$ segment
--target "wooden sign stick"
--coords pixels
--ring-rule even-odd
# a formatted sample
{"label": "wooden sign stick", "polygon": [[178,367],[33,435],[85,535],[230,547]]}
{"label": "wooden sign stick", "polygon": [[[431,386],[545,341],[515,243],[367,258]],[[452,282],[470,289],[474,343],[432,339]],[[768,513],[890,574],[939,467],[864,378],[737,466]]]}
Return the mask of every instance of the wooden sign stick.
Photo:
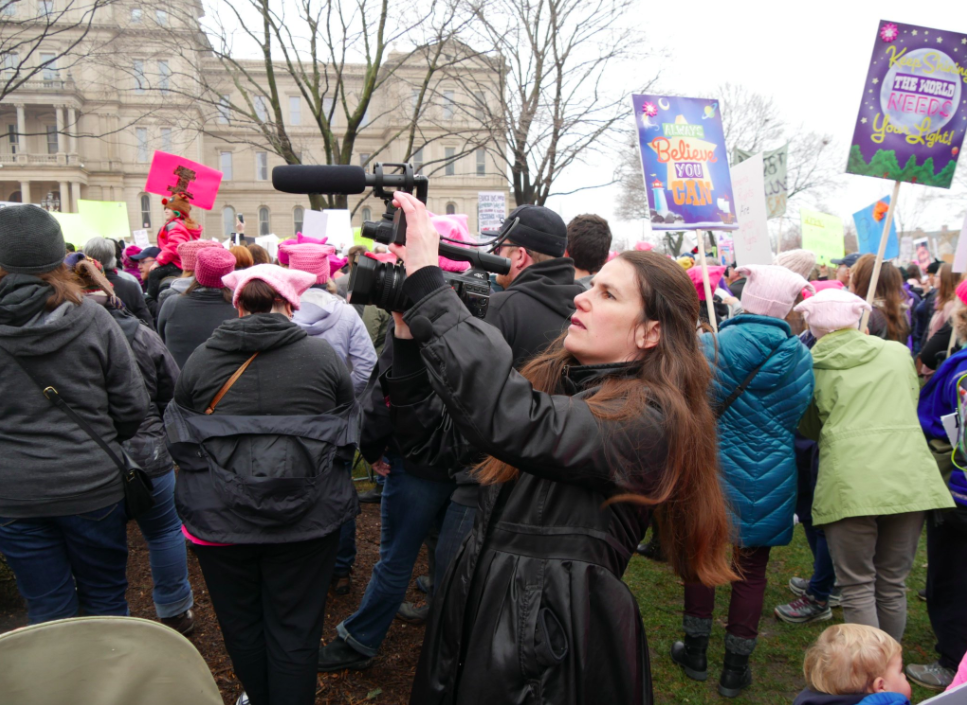
{"label": "wooden sign stick", "polygon": [[[868,290],[866,301],[872,307],[883,260],[893,220],[901,182],[898,179],[895,183],[885,220],[877,255]],[[870,311],[868,310],[863,313],[858,330],[865,331],[869,320]]]}

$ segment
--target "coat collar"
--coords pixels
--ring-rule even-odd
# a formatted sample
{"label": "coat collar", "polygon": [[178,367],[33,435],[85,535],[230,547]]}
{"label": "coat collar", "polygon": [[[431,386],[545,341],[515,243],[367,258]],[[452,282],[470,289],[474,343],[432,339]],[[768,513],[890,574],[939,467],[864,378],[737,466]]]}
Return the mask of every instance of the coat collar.
{"label": "coat collar", "polygon": [[594,386],[607,377],[630,377],[637,376],[641,368],[640,363],[636,362],[622,362],[596,365],[581,365],[565,366],[562,370],[562,384],[564,391],[568,394],[574,394]]}

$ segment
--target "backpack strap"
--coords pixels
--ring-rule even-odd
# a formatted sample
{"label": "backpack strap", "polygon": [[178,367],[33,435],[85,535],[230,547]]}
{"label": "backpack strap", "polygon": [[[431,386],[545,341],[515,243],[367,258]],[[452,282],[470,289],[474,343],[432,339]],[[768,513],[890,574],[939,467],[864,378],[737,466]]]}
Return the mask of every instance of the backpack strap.
{"label": "backpack strap", "polygon": [[749,374],[716,409],[716,418],[721,418],[738,397],[743,393],[762,368],[780,348],[777,347],[758,365],[752,370]]}
{"label": "backpack strap", "polygon": [[258,355],[260,352],[256,352],[241,365],[235,372],[225,383],[216,394],[207,408],[204,414],[210,415],[214,412],[215,408],[224,396],[241,376]]}

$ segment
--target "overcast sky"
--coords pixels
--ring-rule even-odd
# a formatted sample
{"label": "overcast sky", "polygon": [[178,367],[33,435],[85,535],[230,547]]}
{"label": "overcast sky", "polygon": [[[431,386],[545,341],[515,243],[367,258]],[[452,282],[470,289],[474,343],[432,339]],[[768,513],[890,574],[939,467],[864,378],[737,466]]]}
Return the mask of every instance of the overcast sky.
{"label": "overcast sky", "polygon": [[[829,133],[841,146],[840,158],[844,169],[879,20],[883,19],[967,34],[967,4],[962,0],[904,1],[816,0],[806,3],[694,0],[684,4],[648,0],[639,19],[647,33],[645,50],[664,49],[668,57],[661,62],[660,92],[672,95],[715,98],[714,87],[729,81],[775,99],[788,123],[804,124],[806,131]],[[549,204],[567,220],[582,212],[597,213],[609,219],[617,236],[637,240],[641,224],[618,221],[613,212],[618,188],[613,186],[552,199]],[[890,193],[892,182],[847,174],[838,195],[827,199],[828,210],[843,218]],[[959,231],[967,205],[964,189],[955,189],[931,205],[924,222],[929,231],[944,224]],[[573,168],[561,178],[556,189],[566,192],[585,183],[604,183],[610,179],[613,165],[609,158]],[[899,202],[925,188],[902,185]],[[648,59],[641,63],[646,75],[653,75],[656,61]],[[967,162],[962,158],[957,172],[967,169]],[[629,123],[633,120],[629,101]]]}

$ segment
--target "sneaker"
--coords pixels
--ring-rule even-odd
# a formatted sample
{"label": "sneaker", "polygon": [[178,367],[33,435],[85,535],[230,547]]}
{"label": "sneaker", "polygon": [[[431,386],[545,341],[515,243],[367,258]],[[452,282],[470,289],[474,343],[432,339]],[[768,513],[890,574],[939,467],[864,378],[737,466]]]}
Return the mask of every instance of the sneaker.
{"label": "sneaker", "polygon": [[833,616],[828,602],[820,602],[816,600],[808,593],[787,604],[777,606],[774,611],[776,617],[782,621],[789,623],[798,624],[829,620]]}
{"label": "sneaker", "polygon": [[927,601],[927,595],[926,590],[925,588],[918,591],[917,595],[919,599],[925,602]]}
{"label": "sneaker", "polygon": [[[789,589],[796,595],[801,597],[809,591],[809,580],[804,579],[797,577],[792,577],[788,584]],[[830,593],[828,600],[828,604],[830,608],[837,608],[841,607],[841,588],[835,586]]]}
{"label": "sneaker", "polygon": [[318,660],[318,672],[330,672],[346,670],[363,670],[369,667],[374,659],[360,653],[354,649],[343,639],[337,637],[328,644],[320,648]]}
{"label": "sneaker", "polygon": [[194,629],[194,616],[192,610],[190,609],[182,613],[173,617],[160,619],[161,623],[171,628],[185,636],[189,635]]}
{"label": "sneaker", "polygon": [[404,602],[397,611],[395,617],[400,620],[411,624],[420,625],[425,623],[429,614],[429,603],[423,603],[420,607],[411,602]]}
{"label": "sneaker", "polygon": [[380,503],[382,498],[383,486],[382,484],[376,484],[374,488],[368,491],[359,494],[358,501],[362,503]]}
{"label": "sneaker", "polygon": [[427,594],[431,593],[433,589],[433,581],[429,575],[424,575],[416,578],[416,585],[418,589]]}
{"label": "sneaker", "polygon": [[236,701],[236,705],[250,705],[250,700],[246,692],[244,690]]}
{"label": "sneaker", "polygon": [[336,595],[342,596],[350,593],[353,585],[352,574],[350,573],[343,575],[333,575],[331,580],[330,587]]}
{"label": "sneaker", "polygon": [[666,561],[660,544],[653,539],[647,543],[640,543],[637,548],[637,552],[643,556],[657,562],[664,562]]}
{"label": "sneaker", "polygon": [[907,665],[905,671],[908,678],[922,687],[932,691],[943,691],[950,685],[956,675],[954,670],[943,667],[937,662],[924,665],[917,665],[913,664]]}

